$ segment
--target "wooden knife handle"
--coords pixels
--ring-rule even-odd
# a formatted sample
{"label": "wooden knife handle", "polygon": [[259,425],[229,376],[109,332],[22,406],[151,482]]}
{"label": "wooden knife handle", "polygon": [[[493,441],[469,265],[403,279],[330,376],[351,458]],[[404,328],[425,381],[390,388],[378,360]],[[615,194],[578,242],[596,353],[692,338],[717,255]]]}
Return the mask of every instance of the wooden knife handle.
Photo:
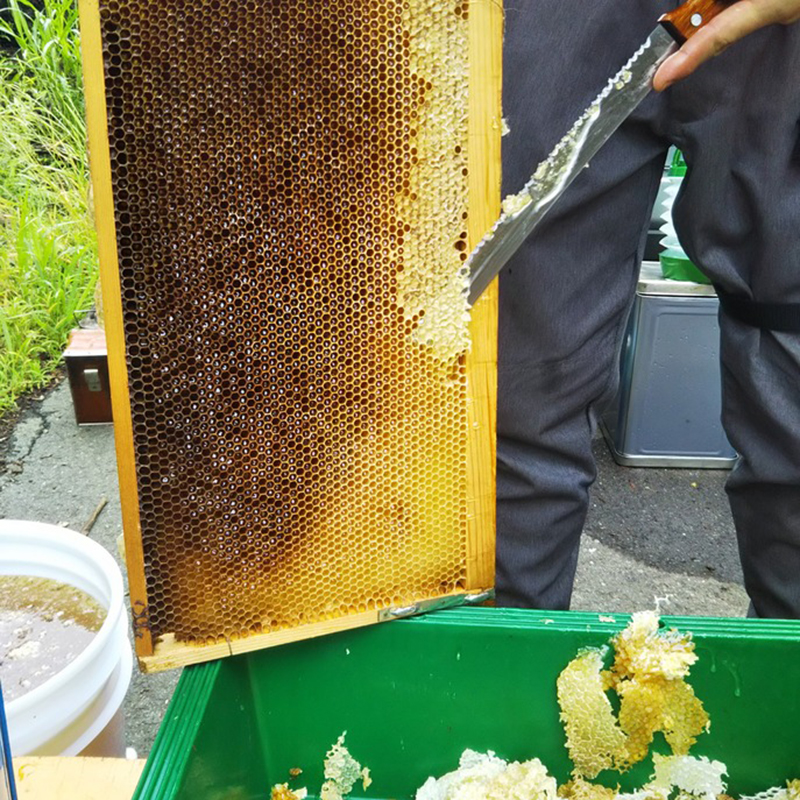
{"label": "wooden knife handle", "polygon": [[662,24],[676,40],[680,45],[684,42],[716,16],[730,6],[734,0],[689,0],[673,11],[663,15],[659,20]]}

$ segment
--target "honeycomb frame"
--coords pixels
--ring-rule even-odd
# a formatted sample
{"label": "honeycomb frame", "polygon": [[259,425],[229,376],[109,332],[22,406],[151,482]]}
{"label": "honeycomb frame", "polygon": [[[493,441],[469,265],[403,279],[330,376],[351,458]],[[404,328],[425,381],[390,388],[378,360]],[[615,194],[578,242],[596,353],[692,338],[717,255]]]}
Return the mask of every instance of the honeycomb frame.
{"label": "honeycomb frame", "polygon": [[[224,0],[205,0],[190,7],[151,0],[80,0],[87,116],[132,616],[137,654],[145,671],[169,668],[375,622],[386,609],[483,591],[494,584],[494,415],[496,384],[496,289],[487,291],[468,316],[462,303],[463,260],[499,214],[500,63],[503,12],[497,0],[348,0],[315,6],[302,0],[278,4],[254,0],[237,7],[242,19],[219,27]],[[428,34],[445,44],[444,59],[431,51]]]}

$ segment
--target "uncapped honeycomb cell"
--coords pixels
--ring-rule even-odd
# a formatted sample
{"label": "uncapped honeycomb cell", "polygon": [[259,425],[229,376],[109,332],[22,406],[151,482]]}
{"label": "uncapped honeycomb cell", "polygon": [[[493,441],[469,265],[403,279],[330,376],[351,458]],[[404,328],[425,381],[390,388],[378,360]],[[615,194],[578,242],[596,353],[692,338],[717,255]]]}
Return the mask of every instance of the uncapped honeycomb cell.
{"label": "uncapped honeycomb cell", "polygon": [[499,757],[492,751],[482,753],[467,749],[461,756],[458,769],[439,778],[430,777],[416,792],[415,800],[556,800],[556,782],[539,759],[535,758],[522,762],[509,762]]}
{"label": "uncapped honeycomb cell", "polygon": [[739,800],[800,800],[800,779],[788,780],[785,786],[776,786],[760,792],[754,795],[742,796]]}
{"label": "uncapped honeycomb cell", "polygon": [[[612,639],[614,662],[609,670],[602,671],[605,650],[587,650],[579,654],[560,674],[557,683],[561,718],[567,734],[567,745],[577,778],[592,778],[605,769],[625,770],[646,757],[655,732],[662,732],[675,755],[686,755],[698,736],[709,727],[709,718],[701,702],[685,679],[692,664],[697,660],[691,635],[659,628],[659,618],[653,611],[634,614],[629,625]],[[619,697],[619,711],[615,715],[607,694],[610,689]]]}
{"label": "uncapped honeycomb cell", "polygon": [[626,768],[645,758],[655,732],[661,731],[676,755],[685,755],[696,739],[709,726],[709,718],[701,702],[685,679],[697,657],[690,634],[660,629],[658,616],[653,612],[642,612],[633,615],[630,625],[612,640],[615,651],[615,661],[607,676],[608,684],[620,697],[619,723],[628,738],[618,761],[619,768]]}
{"label": "uncapped honeycomb cell", "polygon": [[[561,712],[560,717],[564,725],[570,757],[578,775],[593,778],[601,771],[612,767],[625,745],[626,736],[620,728],[606,692],[602,675],[604,651],[592,649],[581,653],[573,659],[561,673],[557,681],[557,694]],[[570,788],[570,796],[580,800],[584,800],[586,784],[578,783]]]}
{"label": "uncapped honeycomb cell", "polygon": [[594,784],[579,777],[577,777],[558,787],[558,796],[566,800],[616,800],[619,796],[617,790],[613,788],[609,788],[598,784]]}
{"label": "uncapped honeycomb cell", "polygon": [[[618,788],[611,788],[576,777],[559,787],[558,795],[565,800],[734,800],[725,792],[727,787],[723,777],[727,771],[726,765],[719,761],[713,761],[703,756],[674,755],[666,756],[653,752],[654,774],[648,783],[630,793],[621,793]],[[765,797],[759,800],[769,800]]]}
{"label": "uncapped honeycomb cell", "polygon": [[647,788],[665,798],[669,797],[674,787],[691,797],[715,800],[725,793],[727,787],[723,776],[728,772],[725,763],[703,757],[694,757],[686,755],[665,756],[654,752],[653,757],[654,775]]}
{"label": "uncapped honeycomb cell", "polygon": [[364,791],[372,784],[369,767],[363,767],[352,755],[344,744],[346,735],[346,731],[338,739],[326,755],[324,763],[324,776],[325,780],[320,790],[320,800],[343,800],[349,795],[356,783],[360,783]]}
{"label": "uncapped honeycomb cell", "polygon": [[304,789],[297,791],[291,790],[286,783],[274,785],[271,790],[271,800],[305,800],[308,792]]}
{"label": "uncapped honeycomb cell", "polygon": [[112,180],[149,626],[153,635],[203,643],[307,624],[457,591],[465,586],[467,551],[467,383],[464,354],[469,345],[464,266],[467,255],[467,150],[468,4],[422,0],[243,0],[100,0]]}

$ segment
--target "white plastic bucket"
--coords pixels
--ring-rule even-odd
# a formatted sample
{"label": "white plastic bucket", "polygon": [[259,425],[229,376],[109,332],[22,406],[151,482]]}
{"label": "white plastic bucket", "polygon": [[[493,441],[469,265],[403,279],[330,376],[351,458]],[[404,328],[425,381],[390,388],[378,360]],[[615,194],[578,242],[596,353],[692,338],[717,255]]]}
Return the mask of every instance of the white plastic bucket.
{"label": "white plastic bucket", "polygon": [[0,574],[47,578],[71,585],[87,593],[108,611],[100,629],[84,651],[44,683],[9,703],[6,708],[12,753],[16,755],[76,755],[83,752],[99,755],[124,756],[124,743],[121,732],[122,704],[131,679],[132,655],[127,633],[127,618],[123,609],[123,584],[121,572],[112,556],[100,545],[83,535],[60,527],[30,521],[0,520]]}

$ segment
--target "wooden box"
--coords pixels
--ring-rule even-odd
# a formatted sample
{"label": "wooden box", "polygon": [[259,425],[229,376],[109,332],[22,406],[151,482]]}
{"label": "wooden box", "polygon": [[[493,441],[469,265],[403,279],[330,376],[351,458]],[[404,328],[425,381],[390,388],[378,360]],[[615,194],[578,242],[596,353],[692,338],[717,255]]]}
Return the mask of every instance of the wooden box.
{"label": "wooden box", "polygon": [[109,379],[105,332],[100,328],[95,329],[74,329],[70,335],[64,356],[77,424],[82,425],[112,423],[111,393]]}

